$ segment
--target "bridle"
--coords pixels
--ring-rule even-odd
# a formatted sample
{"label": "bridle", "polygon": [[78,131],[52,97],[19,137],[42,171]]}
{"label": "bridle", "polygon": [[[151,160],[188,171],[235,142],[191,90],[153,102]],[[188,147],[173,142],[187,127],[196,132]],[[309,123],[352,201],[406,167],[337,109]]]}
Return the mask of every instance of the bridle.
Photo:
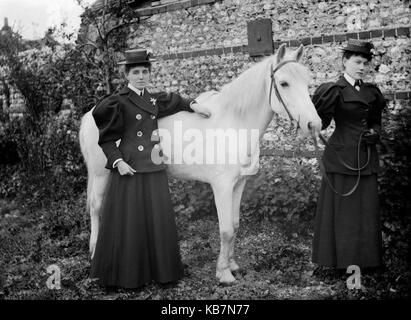
{"label": "bridle", "polygon": [[[273,87],[277,98],[282,105],[286,111],[289,117],[290,121],[294,119],[291,114],[283,100],[279,92],[278,87],[274,78],[275,73],[283,66],[289,63],[299,63],[295,60],[285,60],[276,65],[276,67],[271,70],[271,80],[269,96],[269,103],[272,110],[271,99]],[[297,121],[298,125],[299,127],[299,121]]]}
{"label": "bridle", "polygon": [[[326,146],[328,148],[332,150],[336,155],[339,162],[348,170],[353,171],[357,173],[357,179],[355,184],[349,192],[345,193],[341,193],[336,190],[329,179],[325,170],[320,154],[317,142],[317,140],[312,128],[311,123],[308,123],[308,129],[312,132],[312,136],[314,143],[316,156],[319,163],[321,173],[324,178],[334,193],[344,197],[351,195],[357,188],[359,184],[361,174],[359,172],[369,165],[371,151],[369,144],[367,147],[367,160],[364,165],[360,165],[360,157],[361,143],[364,132],[360,135],[357,148],[357,169],[349,165],[344,161],[341,158],[338,154],[328,143],[321,133],[319,135],[320,138]],[[294,63],[299,63],[295,60],[284,60],[278,64],[271,71],[271,80],[269,96],[269,103],[272,110],[271,100],[273,87],[277,98],[286,111],[291,122],[294,119],[291,114],[291,113],[284,102],[279,92],[277,84],[274,78],[275,73],[283,66],[286,64],[296,62]],[[296,124],[299,128],[299,119]]]}

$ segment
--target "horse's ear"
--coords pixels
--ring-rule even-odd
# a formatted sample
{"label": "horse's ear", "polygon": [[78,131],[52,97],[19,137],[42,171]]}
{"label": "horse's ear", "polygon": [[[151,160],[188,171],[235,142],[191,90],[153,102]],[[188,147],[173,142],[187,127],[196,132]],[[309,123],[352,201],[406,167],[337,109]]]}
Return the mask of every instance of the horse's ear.
{"label": "horse's ear", "polygon": [[302,44],[301,44],[299,48],[296,50],[295,55],[295,59],[296,61],[300,61],[301,58],[304,52],[304,48]]}
{"label": "horse's ear", "polygon": [[286,52],[286,44],[281,44],[279,48],[277,54],[277,64],[281,62],[281,61],[284,57]]}

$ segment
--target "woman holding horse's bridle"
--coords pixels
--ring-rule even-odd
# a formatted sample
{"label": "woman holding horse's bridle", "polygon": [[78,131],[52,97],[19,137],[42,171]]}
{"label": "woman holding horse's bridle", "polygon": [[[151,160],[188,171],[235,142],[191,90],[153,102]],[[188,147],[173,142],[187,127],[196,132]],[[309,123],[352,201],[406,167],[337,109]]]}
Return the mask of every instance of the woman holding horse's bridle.
{"label": "woman holding horse's bridle", "polygon": [[344,73],[337,82],[325,83],[318,87],[313,97],[313,102],[323,122],[323,129],[327,128],[333,118],[337,127],[326,145],[322,161],[325,169],[316,210],[312,259],[314,263],[338,269],[344,269],[353,264],[361,268],[378,267],[382,262],[382,244],[377,179],[379,161],[376,147],[381,129],[381,116],[386,104],[383,96],[377,86],[361,81],[372,58],[371,50],[373,46],[370,42],[351,39],[343,50],[343,59]]}
{"label": "woman holding horse's bridle", "polygon": [[[174,93],[166,94],[151,94],[146,87],[149,83],[152,60],[145,50],[128,50],[126,54],[126,61],[119,64],[125,64],[125,75],[128,81],[128,86],[116,93],[104,98],[95,108],[92,113],[99,131],[99,144],[107,158],[106,168],[111,170],[100,212],[101,221],[95,250],[91,265],[91,278],[97,278],[99,284],[108,287],[137,288],[153,280],[162,283],[174,283],[183,276],[173,207],[170,196],[165,164],[161,161],[162,155],[161,147],[159,143],[157,119],[182,111],[197,112],[207,116],[207,111],[193,100],[187,100]],[[120,139],[121,143],[118,147],[115,142]]]}

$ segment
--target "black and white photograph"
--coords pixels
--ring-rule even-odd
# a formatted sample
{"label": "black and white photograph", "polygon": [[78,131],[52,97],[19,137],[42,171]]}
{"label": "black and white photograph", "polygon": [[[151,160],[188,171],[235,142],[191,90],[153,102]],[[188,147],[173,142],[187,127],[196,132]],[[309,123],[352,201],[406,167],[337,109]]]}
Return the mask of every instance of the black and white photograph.
{"label": "black and white photograph", "polygon": [[124,0],[0,0],[0,304],[18,300],[69,301],[104,300],[149,302],[152,318],[247,317],[281,301],[402,301],[411,299],[411,191],[410,187],[411,111],[411,4],[409,0],[170,0],[148,1]]}

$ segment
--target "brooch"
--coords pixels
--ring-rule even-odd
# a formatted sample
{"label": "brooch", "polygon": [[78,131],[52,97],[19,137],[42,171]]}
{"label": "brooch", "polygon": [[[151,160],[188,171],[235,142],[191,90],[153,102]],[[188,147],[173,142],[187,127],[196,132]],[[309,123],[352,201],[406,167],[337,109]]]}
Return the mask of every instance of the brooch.
{"label": "brooch", "polygon": [[150,103],[151,101],[154,107],[156,104],[156,99],[154,98],[150,98]]}

